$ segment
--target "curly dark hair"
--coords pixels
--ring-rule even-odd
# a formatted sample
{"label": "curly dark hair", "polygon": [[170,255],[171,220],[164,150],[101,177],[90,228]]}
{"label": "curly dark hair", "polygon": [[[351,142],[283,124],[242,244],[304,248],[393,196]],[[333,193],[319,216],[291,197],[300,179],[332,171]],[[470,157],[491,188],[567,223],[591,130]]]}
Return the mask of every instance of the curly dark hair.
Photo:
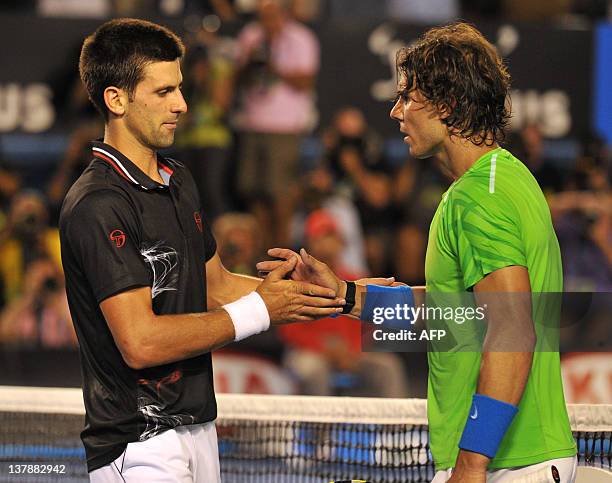
{"label": "curly dark hair", "polygon": [[185,49],[179,37],[167,28],[151,22],[137,19],[124,18],[111,20],[105,23],[85,39],[81,51],[79,65],[80,76],[92,103],[108,121],[108,112],[104,99],[104,92],[107,87],[114,86],[126,90],[130,98],[144,74],[144,67],[149,63],[159,61],[172,61],[183,57]]}
{"label": "curly dark hair", "polygon": [[404,48],[398,52],[396,62],[398,78],[406,81],[404,92],[408,93],[417,90],[441,113],[445,112],[449,114],[443,121],[448,127],[449,133],[468,139],[476,145],[491,145],[505,138],[504,128],[508,125],[510,116],[509,107],[506,103],[510,85],[510,76],[505,65],[495,49],[476,28],[466,23],[460,22],[430,29],[413,46]]}

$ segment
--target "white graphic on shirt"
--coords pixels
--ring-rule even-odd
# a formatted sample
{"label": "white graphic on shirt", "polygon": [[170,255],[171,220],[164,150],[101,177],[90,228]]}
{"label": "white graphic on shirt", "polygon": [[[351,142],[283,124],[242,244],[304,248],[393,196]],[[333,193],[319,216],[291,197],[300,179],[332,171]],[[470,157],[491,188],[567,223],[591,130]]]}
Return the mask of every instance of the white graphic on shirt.
{"label": "white graphic on shirt", "polygon": [[139,397],[138,403],[139,407],[138,410],[144,418],[146,426],[144,430],[139,437],[139,441],[144,441],[156,435],[162,431],[174,428],[180,425],[195,424],[195,417],[187,414],[169,415],[164,413],[164,408],[160,403],[152,401],[147,401],[147,397]]}
{"label": "white graphic on shirt", "polygon": [[140,250],[141,255],[150,266],[153,274],[152,299],[164,291],[177,291],[176,285],[178,278],[178,274],[176,268],[178,264],[178,255],[175,249],[171,247],[163,245],[163,242],[158,242],[150,247],[143,246]]}

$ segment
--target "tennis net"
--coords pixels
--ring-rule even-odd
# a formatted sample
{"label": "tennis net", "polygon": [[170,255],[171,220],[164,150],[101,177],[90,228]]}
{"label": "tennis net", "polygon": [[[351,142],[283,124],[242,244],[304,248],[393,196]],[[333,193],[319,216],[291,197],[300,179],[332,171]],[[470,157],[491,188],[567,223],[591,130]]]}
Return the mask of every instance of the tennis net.
{"label": "tennis net", "polygon": [[[219,394],[218,399],[219,417],[217,421],[222,478],[222,482],[328,482],[332,480],[362,479],[374,482],[426,482],[432,480],[434,469],[430,453],[426,414],[426,401],[413,399],[400,400],[386,399],[291,396],[260,396]],[[84,451],[78,436],[85,420],[81,391],[77,389],[5,387],[0,387],[0,482],[87,481]],[[612,471],[612,405],[569,405],[568,409],[579,450],[579,464],[603,468]]]}

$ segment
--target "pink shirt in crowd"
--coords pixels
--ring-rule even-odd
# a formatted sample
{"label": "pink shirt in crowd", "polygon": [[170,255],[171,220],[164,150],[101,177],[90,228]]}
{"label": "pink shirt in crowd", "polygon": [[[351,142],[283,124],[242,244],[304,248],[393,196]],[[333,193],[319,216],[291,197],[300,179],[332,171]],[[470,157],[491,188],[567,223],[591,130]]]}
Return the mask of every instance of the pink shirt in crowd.
{"label": "pink shirt in crowd", "polygon": [[[299,134],[308,128],[314,108],[314,100],[312,92],[296,90],[281,80],[263,88],[251,88],[245,95],[242,111],[239,116],[239,127],[249,132]],[[319,43],[313,32],[300,23],[289,20],[280,34],[275,38],[270,47],[270,60],[275,69],[283,74],[317,74],[319,67]],[[243,66],[248,60],[250,52],[264,42],[264,31],[258,23],[254,22],[244,28],[238,37],[238,63]]]}

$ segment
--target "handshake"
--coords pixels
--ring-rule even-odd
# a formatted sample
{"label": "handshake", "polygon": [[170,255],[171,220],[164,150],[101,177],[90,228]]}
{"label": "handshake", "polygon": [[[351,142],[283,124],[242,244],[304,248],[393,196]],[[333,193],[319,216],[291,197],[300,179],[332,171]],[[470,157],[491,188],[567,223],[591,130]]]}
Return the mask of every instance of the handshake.
{"label": "handshake", "polygon": [[[339,278],[327,265],[308,254],[303,248],[299,254],[289,249],[275,248],[268,250],[268,255],[276,258],[275,260],[259,262],[256,267],[260,272],[269,273],[256,290],[263,300],[267,307],[271,323],[276,325],[285,323],[310,321],[342,313],[346,303],[347,283]],[[356,287],[355,300],[350,315],[358,317],[361,311],[362,299],[368,284],[391,286],[397,285],[393,278],[365,278],[355,281]]]}

